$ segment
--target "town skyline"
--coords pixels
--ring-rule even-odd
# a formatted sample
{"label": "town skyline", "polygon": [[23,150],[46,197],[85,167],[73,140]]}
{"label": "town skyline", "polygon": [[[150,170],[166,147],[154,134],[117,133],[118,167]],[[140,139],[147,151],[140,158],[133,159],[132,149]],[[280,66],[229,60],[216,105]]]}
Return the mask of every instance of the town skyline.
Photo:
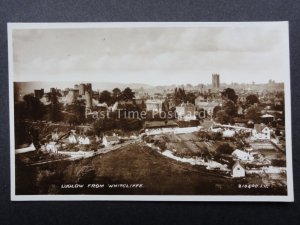
{"label": "town skyline", "polygon": [[[103,91],[104,90],[111,90],[115,88],[123,88],[130,87],[134,89],[144,88],[145,89],[154,89],[158,87],[181,87],[190,84],[194,87],[198,86],[199,85],[204,85],[204,87],[208,87],[212,86],[212,83],[199,83],[195,84],[189,83],[176,84],[158,85],[151,85],[143,83],[134,83],[136,82],[129,83],[103,82],[79,81],[75,81],[69,82],[71,81],[59,82],[51,81],[47,82],[35,81],[27,81],[23,82],[16,82],[14,83],[21,84],[21,89],[24,88],[27,90],[29,89],[33,91],[35,89],[40,89],[42,88],[46,90],[44,91],[50,91],[51,88],[64,89],[68,88],[71,89],[75,87],[73,86],[83,83],[91,83],[93,86],[93,90]],[[230,86],[231,85],[267,85],[271,81],[277,84],[281,83],[285,83],[283,82],[279,82],[271,79],[264,83],[257,83],[253,81],[254,82],[248,83],[238,83],[240,82],[224,83],[221,79],[220,85],[220,89],[222,89],[222,85]]]}

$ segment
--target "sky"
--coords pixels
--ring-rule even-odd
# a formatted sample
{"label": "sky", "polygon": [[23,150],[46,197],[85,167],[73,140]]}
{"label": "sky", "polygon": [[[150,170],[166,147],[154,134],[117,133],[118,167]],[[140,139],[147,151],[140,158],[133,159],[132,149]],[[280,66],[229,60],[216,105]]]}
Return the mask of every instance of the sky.
{"label": "sky", "polygon": [[210,25],[200,23],[186,27],[173,25],[169,27],[131,27],[127,25],[118,27],[76,28],[59,28],[14,29],[12,33],[13,55],[13,73],[14,81],[67,81],[141,83],[152,85],[190,84],[195,85],[201,83],[211,83],[211,74],[216,73],[220,74],[221,83],[249,83],[253,81],[257,83],[266,83],[270,79],[280,82],[284,81],[289,74],[287,23],[234,23],[230,24],[222,23]]}

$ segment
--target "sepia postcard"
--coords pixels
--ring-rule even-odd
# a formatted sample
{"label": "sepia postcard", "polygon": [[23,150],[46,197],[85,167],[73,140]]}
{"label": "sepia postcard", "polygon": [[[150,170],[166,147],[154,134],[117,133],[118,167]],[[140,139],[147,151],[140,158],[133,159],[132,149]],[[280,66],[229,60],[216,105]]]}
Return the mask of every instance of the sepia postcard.
{"label": "sepia postcard", "polygon": [[289,41],[288,22],[171,22],[153,23],[8,23],[10,109],[11,201],[95,200],[150,201],[265,201],[294,202],[292,164]]}

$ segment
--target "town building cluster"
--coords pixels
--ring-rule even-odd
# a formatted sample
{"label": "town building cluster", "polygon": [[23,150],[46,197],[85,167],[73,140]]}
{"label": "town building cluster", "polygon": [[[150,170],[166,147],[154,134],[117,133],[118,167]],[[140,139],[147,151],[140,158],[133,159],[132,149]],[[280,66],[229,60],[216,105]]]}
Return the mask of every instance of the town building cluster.
{"label": "town building cluster", "polygon": [[[253,150],[257,147],[274,148],[284,151],[285,142],[284,103],[283,84],[271,80],[266,84],[221,84],[219,74],[212,74],[212,83],[207,85],[201,84],[194,86],[189,84],[180,86],[172,85],[164,87],[128,89],[123,91],[115,89],[114,91],[101,90],[93,91],[91,83],[76,84],[73,88],[58,89],[53,87],[47,93],[42,89],[34,89],[34,96],[47,106],[53,104],[53,95],[57,98],[58,103],[64,106],[65,113],[73,114],[67,107],[72,106],[79,101],[84,103],[86,117],[93,116],[95,111],[102,111],[108,114],[117,112],[120,107],[128,111],[139,108],[139,114],[141,111],[150,112],[159,115],[171,111],[172,118],[143,119],[143,133],[149,136],[167,133],[180,134],[198,132],[211,133],[219,136],[224,140],[230,141],[243,135],[244,147],[234,149],[230,157],[235,160],[232,170],[232,177],[245,177],[245,164],[256,162],[262,163],[264,159]],[[83,146],[90,146],[94,144],[103,148],[108,148],[120,143],[121,137],[115,134],[111,135],[105,132],[100,136],[70,130],[69,134],[61,140],[62,133],[52,132],[51,139],[42,147],[48,152],[56,153],[70,145]],[[211,142],[206,142],[209,148]],[[91,127],[90,124],[84,124]]]}

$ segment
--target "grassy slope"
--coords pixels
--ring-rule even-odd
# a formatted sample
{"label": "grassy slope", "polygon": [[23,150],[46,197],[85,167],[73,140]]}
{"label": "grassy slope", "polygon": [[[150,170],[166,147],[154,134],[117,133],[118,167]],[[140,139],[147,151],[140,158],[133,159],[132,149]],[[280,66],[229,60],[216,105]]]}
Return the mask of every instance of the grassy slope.
{"label": "grassy slope", "polygon": [[[16,166],[16,178],[17,194],[85,194],[134,194],[177,195],[256,195],[254,194],[269,195],[277,195],[286,194],[286,190],[280,189],[238,189],[238,183],[247,183],[247,180],[239,180],[223,177],[214,172],[210,172],[201,167],[175,161],[164,156],[148,147],[141,144],[132,144],[121,149],[107,153],[103,155],[98,155],[93,158],[71,162],[66,161],[29,168],[21,166]],[[105,188],[109,184],[143,184],[143,188],[137,189],[129,189],[117,188],[111,189],[107,188],[93,189],[89,188],[77,189],[60,189],[61,184],[67,184],[78,183],[78,171],[87,166],[95,170],[95,177],[87,180],[89,184],[105,184]],[[54,175],[43,179],[36,185],[37,175],[44,171],[49,171],[54,173]]]}
{"label": "grassy slope", "polygon": [[[206,171],[202,168],[178,162],[167,158],[155,151],[145,146],[134,144],[123,149],[90,159],[84,161],[80,165],[89,165],[96,169],[96,177],[93,183],[123,183],[127,184],[136,183],[143,184],[144,188],[140,189],[135,189],[124,190],[122,188],[120,193],[141,194],[216,194],[219,190],[221,185],[225,185],[229,180],[225,178]],[[104,190],[97,190],[98,193]],[[111,191],[110,191],[107,193],[116,193]],[[116,189],[115,191],[120,191],[120,189]]]}

